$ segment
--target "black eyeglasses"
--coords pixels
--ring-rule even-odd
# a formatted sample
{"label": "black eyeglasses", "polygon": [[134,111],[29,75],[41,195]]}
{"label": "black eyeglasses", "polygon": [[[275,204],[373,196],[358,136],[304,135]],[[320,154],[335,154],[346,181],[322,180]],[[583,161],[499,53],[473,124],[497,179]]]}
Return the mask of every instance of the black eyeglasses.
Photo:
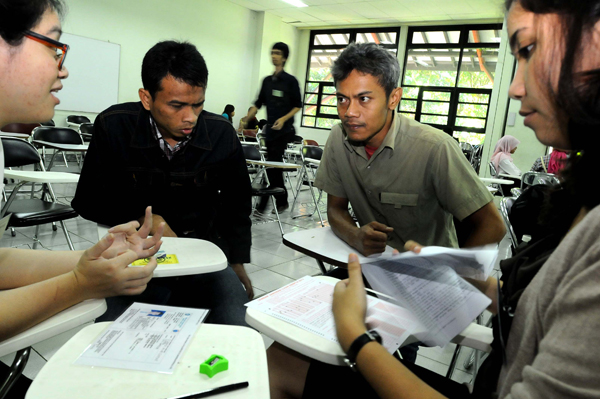
{"label": "black eyeglasses", "polygon": [[40,43],[48,47],[56,49],[56,59],[58,63],[58,69],[62,70],[66,56],[67,52],[69,49],[69,45],[61,43],[48,37],[39,34],[31,31],[26,31],[24,36]]}

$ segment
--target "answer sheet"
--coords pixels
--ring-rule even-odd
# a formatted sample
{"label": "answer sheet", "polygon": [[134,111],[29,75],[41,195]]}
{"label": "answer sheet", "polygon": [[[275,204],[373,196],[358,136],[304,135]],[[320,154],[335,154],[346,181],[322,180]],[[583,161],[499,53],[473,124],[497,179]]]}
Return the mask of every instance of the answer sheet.
{"label": "answer sheet", "polygon": [[75,362],[75,364],[168,373],[172,373],[177,363],[199,326],[206,317],[209,311],[205,309],[184,308],[145,304],[135,302],[90,345]]}
{"label": "answer sheet", "polygon": [[452,256],[446,257],[438,257],[436,262],[426,257],[414,257],[408,258],[398,256],[362,265],[362,271],[369,283],[375,290],[395,298],[395,302],[415,315],[424,328],[418,329],[421,333],[417,335],[420,340],[430,346],[444,346],[453,338],[467,327],[471,322],[489,306],[491,300],[457,274],[455,265],[446,265],[443,260],[450,260],[454,263],[458,260]]}
{"label": "answer sheet", "polygon": [[[334,284],[307,276],[246,304],[250,308],[254,309],[292,324],[334,342],[338,342],[332,310],[332,301]],[[367,295],[367,316],[366,321],[369,329],[376,329],[383,339],[383,345],[391,354],[408,338],[417,324],[416,320],[410,312],[400,307]]]}

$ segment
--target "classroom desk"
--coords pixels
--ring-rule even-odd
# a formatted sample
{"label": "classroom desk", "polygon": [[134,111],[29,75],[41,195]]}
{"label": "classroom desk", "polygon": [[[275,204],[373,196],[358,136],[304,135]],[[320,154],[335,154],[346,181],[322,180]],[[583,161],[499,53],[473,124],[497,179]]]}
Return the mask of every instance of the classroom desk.
{"label": "classroom desk", "polygon": [[21,375],[27,364],[31,350],[31,346],[91,321],[103,314],[108,309],[104,299],[95,299],[82,302],[64,310],[21,333],[6,340],[0,342],[0,356],[4,356],[11,353],[17,352],[15,357],[11,366],[11,371],[0,382],[2,389],[0,396],[5,397],[10,397],[10,388]]}
{"label": "classroom desk", "polygon": [[301,166],[293,163],[280,162],[274,161],[264,161],[250,160],[246,160],[247,163],[268,168],[283,169],[301,169]]}
{"label": "classroom desk", "polygon": [[[172,237],[163,237],[161,249],[168,254],[175,254],[179,263],[175,264],[165,264],[159,263],[154,272],[153,278],[180,276],[209,273],[224,270],[228,265],[226,256],[220,248],[211,242],[204,240],[192,238]],[[108,228],[102,225],[98,225],[98,232],[99,238],[107,234]]]}
{"label": "classroom desk", "polygon": [[[263,338],[255,331],[246,327],[209,324],[201,324],[192,340],[180,359],[172,374],[78,365],[72,364],[86,348],[111,323],[107,322],[94,324],[81,330],[58,351],[42,369],[33,382],[26,395],[26,399],[71,399],[84,397],[88,399],[154,399],[171,398],[239,382],[249,381],[249,387],[215,396],[220,399],[250,398],[269,399],[269,388],[266,353]],[[200,364],[214,354],[223,355],[229,362],[229,370],[217,374],[212,379],[198,372]]]}
{"label": "classroom desk", "polygon": [[[379,257],[381,255],[374,255],[370,257],[366,257],[358,253],[358,251],[350,246],[341,239],[337,237],[330,227],[317,228],[288,233],[283,236],[283,244],[295,250],[314,258],[317,262],[323,273],[326,273],[326,269],[323,263],[327,263],[339,267],[347,268],[348,255],[351,253],[357,253],[360,263],[367,263]],[[393,248],[387,245],[384,255],[392,255]]]}
{"label": "classroom desk", "polygon": [[[333,342],[294,325],[250,308],[246,308],[246,322],[250,325],[277,342],[310,358],[329,364],[343,366],[345,354],[338,343]],[[466,329],[455,337],[451,342],[487,352],[491,352],[491,343],[493,339],[492,329],[472,322]],[[403,346],[420,340],[419,336],[425,331],[416,332],[404,342]],[[324,281],[339,281],[331,277],[324,276],[315,277]]]}
{"label": "classroom desk", "polygon": [[301,155],[301,151],[300,150],[286,149],[284,152],[285,155],[289,155],[299,157]]}
{"label": "classroom desk", "polygon": [[49,142],[41,140],[34,140],[31,142],[38,145],[47,147],[64,151],[83,152],[88,151],[89,144],[64,144]]}
{"label": "classroom desk", "polygon": [[4,177],[14,179],[35,183],[78,183],[80,175],[78,174],[62,172],[42,171],[30,171],[14,170],[4,169]]}
{"label": "classroom desk", "polygon": [[21,333],[0,343],[0,357],[31,346],[35,344],[93,320],[103,314],[107,308],[105,299],[95,299],[93,300],[87,300],[64,310]]}
{"label": "classroom desk", "polygon": [[505,185],[510,184],[514,184],[514,182],[510,180],[493,178],[484,178],[480,177],[479,179],[484,183],[499,184],[503,184]]}
{"label": "classroom desk", "polygon": [[31,135],[32,134],[14,132],[10,132],[0,131],[0,140],[2,137],[6,137],[17,138],[27,140]]}

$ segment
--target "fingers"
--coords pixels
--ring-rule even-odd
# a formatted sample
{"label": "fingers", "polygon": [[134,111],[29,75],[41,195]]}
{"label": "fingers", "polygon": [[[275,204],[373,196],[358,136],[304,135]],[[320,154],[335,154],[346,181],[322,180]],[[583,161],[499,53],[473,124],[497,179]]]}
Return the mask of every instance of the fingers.
{"label": "fingers", "polygon": [[361,266],[359,262],[358,257],[355,253],[351,253],[348,258],[348,269],[349,281],[348,285],[358,284],[363,285]]}
{"label": "fingers", "polygon": [[87,256],[95,259],[100,257],[104,251],[109,248],[114,241],[115,238],[113,234],[109,233],[95,244],[95,245],[85,251],[85,253]]}
{"label": "fingers", "polygon": [[110,233],[119,233],[132,234],[136,232],[138,227],[139,227],[139,222],[135,221],[130,221],[130,222],[112,227],[107,231]]}
{"label": "fingers", "polygon": [[405,243],[404,247],[407,251],[411,251],[415,253],[420,253],[420,252],[423,247],[422,245],[414,241],[410,240]]}
{"label": "fingers", "polygon": [[368,224],[374,229],[374,230],[382,232],[386,234],[386,235],[392,232],[393,232],[393,228],[381,223],[374,221]]}
{"label": "fingers", "polygon": [[139,236],[143,238],[146,238],[150,232],[152,228],[152,207],[148,206],[145,211],[145,215],[144,222],[140,229],[138,231]]}

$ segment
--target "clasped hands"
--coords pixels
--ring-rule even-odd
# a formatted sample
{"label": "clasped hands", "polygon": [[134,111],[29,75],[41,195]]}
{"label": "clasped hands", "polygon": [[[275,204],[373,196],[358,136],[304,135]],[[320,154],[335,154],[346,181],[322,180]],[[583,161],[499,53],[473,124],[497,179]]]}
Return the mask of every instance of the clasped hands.
{"label": "clasped hands", "polygon": [[127,267],[137,259],[150,257],[158,252],[162,243],[161,239],[165,226],[163,222],[159,225],[154,235],[147,237],[152,227],[152,215],[151,208],[147,207],[143,224],[138,231],[139,223],[135,221],[113,227],[98,243],[84,252],[73,270],[74,276],[86,299],[97,298],[102,298],[119,295],[136,295],[142,293],[146,288],[147,283],[151,280],[153,272],[157,265],[156,259],[152,258],[147,265],[140,267]]}

